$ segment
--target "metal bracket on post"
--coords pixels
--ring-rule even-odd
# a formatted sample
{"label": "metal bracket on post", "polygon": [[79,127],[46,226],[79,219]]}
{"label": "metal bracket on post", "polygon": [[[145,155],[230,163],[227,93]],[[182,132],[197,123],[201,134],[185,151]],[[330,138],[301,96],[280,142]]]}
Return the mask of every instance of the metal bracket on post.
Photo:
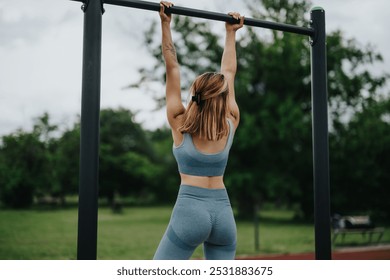
{"label": "metal bracket on post", "polygon": [[313,30],[313,34],[308,38],[310,38],[309,41],[311,46],[315,45],[317,41],[318,35],[316,22],[315,24],[312,19],[311,21],[310,19],[310,26]]}
{"label": "metal bracket on post", "polygon": [[83,0],[83,3],[81,7],[81,10],[85,13],[87,9],[89,4],[89,0]]}
{"label": "metal bracket on post", "polygon": [[[89,3],[89,0],[84,0],[82,1],[83,3],[82,7],[81,5],[81,10],[85,13],[87,11]],[[99,0],[101,3],[101,9],[103,15],[105,11],[103,4],[104,4],[104,0]]]}

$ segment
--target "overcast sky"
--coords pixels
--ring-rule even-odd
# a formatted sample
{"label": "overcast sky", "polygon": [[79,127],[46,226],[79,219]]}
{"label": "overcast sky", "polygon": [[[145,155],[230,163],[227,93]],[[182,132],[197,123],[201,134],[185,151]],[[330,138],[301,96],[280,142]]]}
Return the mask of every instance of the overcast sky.
{"label": "overcast sky", "polygon": [[[83,18],[83,14],[80,8],[81,3],[67,0],[0,0],[0,135],[8,134],[19,128],[30,129],[34,118],[48,111],[53,122],[65,127],[74,123],[76,116],[80,114]],[[105,5],[106,12],[103,17],[102,81],[101,108],[122,106],[138,112],[137,121],[142,122],[146,128],[152,129],[167,123],[163,112],[153,113],[154,105],[150,96],[135,90],[123,90],[125,86],[136,81],[138,76],[137,69],[142,65],[153,62],[143,46],[143,28],[149,26],[150,21],[158,18],[157,13],[120,7]],[[326,10],[327,30],[341,29],[347,38],[355,38],[363,45],[370,43],[384,56],[385,63],[377,66],[377,71],[390,71],[390,41],[388,33],[390,0],[312,0],[313,6],[321,6]],[[244,11],[244,1],[236,0],[199,0],[195,1],[185,0],[176,0],[175,5],[224,12],[233,10]],[[154,87],[163,89],[163,85],[153,85]]]}

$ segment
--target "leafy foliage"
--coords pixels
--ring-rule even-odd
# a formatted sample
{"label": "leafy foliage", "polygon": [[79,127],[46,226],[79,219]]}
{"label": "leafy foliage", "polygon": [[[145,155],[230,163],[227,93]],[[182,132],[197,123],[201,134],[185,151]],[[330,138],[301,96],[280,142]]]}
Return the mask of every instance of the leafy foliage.
{"label": "leafy foliage", "polygon": [[[39,199],[43,197],[58,198],[64,206],[66,195],[77,194],[79,183],[79,157],[80,125],[78,121],[71,129],[67,129],[60,135],[58,127],[50,124],[48,114],[45,114],[37,120],[31,133],[20,131],[3,137],[0,149],[0,197],[4,206],[15,208],[25,208],[31,206],[35,198]],[[101,111],[100,148],[100,168],[99,172],[100,180],[99,193],[101,197],[105,197],[111,205],[115,205],[117,196],[133,196],[137,204],[152,202],[155,196],[154,191],[159,188],[156,178],[160,177],[165,169],[159,156],[155,151],[149,134],[145,132],[139,124],[133,121],[134,116],[130,111],[123,109],[114,110],[108,109]],[[54,132],[61,136],[54,137]]]}
{"label": "leafy foliage", "polygon": [[390,165],[390,100],[388,99],[374,103],[361,112],[356,113],[348,124],[338,124],[337,133],[331,135],[330,148],[332,152],[330,155],[331,159],[331,169],[332,203],[333,209],[338,209],[350,213],[367,213],[371,214],[378,220],[386,220],[389,216],[389,202],[385,197],[389,196],[388,185],[390,179],[389,170]]}
{"label": "leafy foliage", "polygon": [[148,187],[153,171],[154,166],[151,162],[152,151],[150,142],[147,140],[144,132],[139,124],[133,122],[133,114],[129,111],[122,109],[116,110],[108,109],[101,112],[100,145],[100,164],[99,168],[100,194],[108,198],[112,204],[115,194],[133,194],[140,195]]}
{"label": "leafy foliage", "polygon": [[50,135],[57,127],[49,125],[49,118],[46,113],[42,117],[37,119],[32,132],[24,132],[19,130],[13,134],[3,137],[0,149],[0,198],[4,205],[15,208],[25,208],[32,205],[34,196],[47,192],[50,186],[47,182],[51,182],[55,174],[50,168],[53,158],[50,152],[53,146]]}

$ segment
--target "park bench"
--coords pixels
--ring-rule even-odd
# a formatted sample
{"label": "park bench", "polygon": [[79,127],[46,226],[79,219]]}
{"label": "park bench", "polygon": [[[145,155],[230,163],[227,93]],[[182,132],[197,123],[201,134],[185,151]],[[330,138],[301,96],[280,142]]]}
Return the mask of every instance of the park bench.
{"label": "park bench", "polygon": [[61,199],[59,197],[49,196],[38,196],[36,199],[36,203],[39,205],[53,206],[57,206],[61,205]]}
{"label": "park bench", "polygon": [[370,216],[343,216],[335,215],[332,220],[333,228],[333,244],[335,244],[338,236],[341,235],[342,241],[344,243],[345,235],[350,234],[361,234],[364,239],[368,234],[368,241],[370,244],[373,240],[373,236],[377,235],[376,243],[379,243],[384,233],[384,228],[380,227],[376,227],[371,221]]}

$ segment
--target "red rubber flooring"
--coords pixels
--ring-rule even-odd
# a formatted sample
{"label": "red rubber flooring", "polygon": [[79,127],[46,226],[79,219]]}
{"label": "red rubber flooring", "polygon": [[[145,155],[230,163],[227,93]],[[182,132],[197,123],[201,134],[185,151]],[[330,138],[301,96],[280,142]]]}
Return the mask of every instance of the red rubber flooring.
{"label": "red rubber flooring", "polygon": [[[340,249],[332,251],[332,259],[335,260],[390,260],[390,245],[379,245],[377,246],[364,247],[350,248]],[[246,260],[315,260],[315,256],[314,252],[312,253],[286,254],[276,255],[269,255],[247,256],[237,256],[237,259]]]}

